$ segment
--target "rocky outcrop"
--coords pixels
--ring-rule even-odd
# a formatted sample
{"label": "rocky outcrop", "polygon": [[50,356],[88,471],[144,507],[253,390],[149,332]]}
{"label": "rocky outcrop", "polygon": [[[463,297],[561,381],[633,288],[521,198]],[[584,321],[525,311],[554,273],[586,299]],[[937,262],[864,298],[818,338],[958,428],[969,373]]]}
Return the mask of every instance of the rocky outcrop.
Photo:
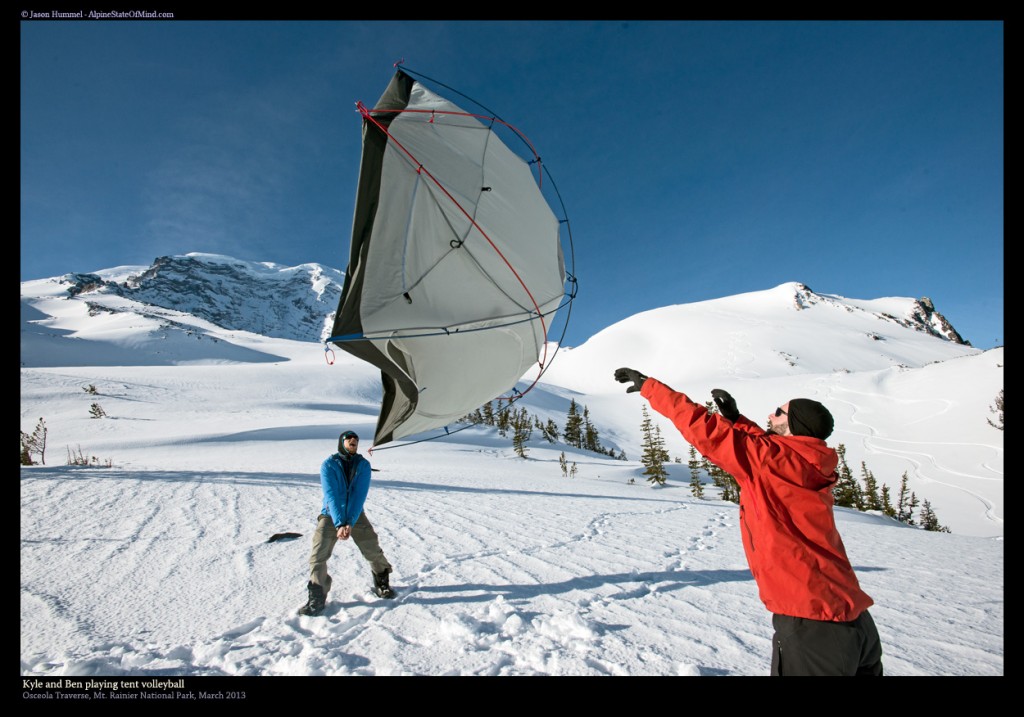
{"label": "rocky outcrop", "polygon": [[963,339],[948,320],[936,310],[931,300],[927,297],[922,297],[916,302],[917,307],[912,314],[912,319],[927,327],[930,332],[946,338],[952,342],[964,345],[971,345],[969,341]]}
{"label": "rocky outcrop", "polygon": [[[970,346],[970,342],[962,338],[949,321],[935,309],[933,302],[927,296],[910,302],[910,306],[904,316],[897,316],[884,312],[875,312],[875,316],[881,319],[894,322],[902,326],[933,335],[958,344]],[[839,298],[816,294],[810,287],[797,282],[794,286],[794,305],[797,310],[803,310],[818,305],[831,305],[850,312],[864,310],[852,306]],[[881,336],[868,334],[873,340],[880,340]]]}
{"label": "rocky outcrop", "polygon": [[254,263],[209,255],[159,256],[145,272],[129,277],[121,283],[106,281],[94,274],[73,274],[62,278],[72,285],[67,289],[71,297],[89,291],[107,291],[141,303],[188,313],[230,330],[242,330],[270,337],[306,341],[320,341],[327,337],[340,298],[343,273],[314,264],[288,267]]}
{"label": "rocky outcrop", "polygon": [[71,284],[67,290],[71,297],[103,288],[105,284],[101,277],[95,274],[73,273],[61,277],[61,282]]}

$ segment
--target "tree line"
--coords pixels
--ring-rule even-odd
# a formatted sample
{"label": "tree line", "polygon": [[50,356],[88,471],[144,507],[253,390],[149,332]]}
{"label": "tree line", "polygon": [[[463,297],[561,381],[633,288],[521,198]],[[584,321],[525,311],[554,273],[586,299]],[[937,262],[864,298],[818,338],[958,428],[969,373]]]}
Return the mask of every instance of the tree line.
{"label": "tree line", "polygon": [[[543,420],[523,407],[514,409],[515,399],[498,399],[488,402],[460,419],[459,423],[495,427],[503,438],[511,436],[512,446],[518,456],[526,458],[529,450],[526,444],[536,429],[548,443],[554,444],[561,438],[567,445],[626,461],[626,452],[604,447],[601,443],[598,429],[591,419],[588,407],[579,405],[572,399],[562,428],[552,419]],[[908,473],[903,474],[897,496],[893,499],[889,486],[884,483],[880,486],[865,462],[861,462],[861,487],[847,464],[845,444],[840,444],[836,449],[839,457],[838,478],[833,488],[835,505],[864,511],[877,511],[900,522],[938,532],[950,532],[949,528],[941,525],[929,501],[921,501],[908,487]],[[672,461],[659,426],[655,425],[643,403],[641,427],[641,460],[648,483],[664,485],[668,476],[664,464]],[[733,476],[711,463],[691,446],[689,452],[690,489],[693,496],[699,499],[704,495],[702,470],[720,490],[721,500],[738,503],[740,487]],[[47,428],[41,417],[32,433],[20,432],[21,465],[34,465],[33,455],[39,455],[39,462],[45,464]],[[987,420],[993,427],[1003,430],[1003,393],[1001,389],[990,411],[997,415],[998,423]],[[79,449],[77,456],[69,450],[68,465],[98,463],[98,459],[85,460]],[[563,451],[559,461],[563,475],[573,477],[576,473],[575,463],[570,467]],[[95,402],[90,408],[90,415],[96,419],[107,415]],[[719,411],[713,401],[706,401],[705,406],[711,414]],[[91,384],[83,390],[90,395],[98,395],[96,387]],[[922,508],[916,520],[913,513],[919,504]]]}
{"label": "tree line", "polygon": [[543,420],[539,417],[529,413],[525,407],[515,408],[515,400],[499,399],[488,402],[462,418],[457,422],[495,427],[502,438],[511,437],[513,448],[518,456],[526,458],[529,450],[526,444],[536,430],[547,443],[555,444],[560,439],[567,445],[622,460],[626,460],[625,451],[616,454],[614,449],[604,447],[601,443],[598,429],[591,420],[588,406],[581,406],[571,399],[565,422],[562,428],[552,419]]}

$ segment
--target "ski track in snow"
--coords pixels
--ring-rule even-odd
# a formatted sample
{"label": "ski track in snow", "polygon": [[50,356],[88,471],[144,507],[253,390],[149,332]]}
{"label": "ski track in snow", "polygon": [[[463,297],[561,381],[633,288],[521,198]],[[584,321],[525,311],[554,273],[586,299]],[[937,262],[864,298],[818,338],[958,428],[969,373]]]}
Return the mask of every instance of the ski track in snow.
{"label": "ski track in snow", "polygon": [[[927,446],[934,450],[959,446],[979,447],[978,443],[941,443],[895,439],[879,435],[877,429],[857,418],[857,403],[831,394],[830,400],[847,404],[854,409],[851,419],[854,424],[864,427],[866,431],[861,443],[869,455],[898,457],[907,460],[912,466],[911,475],[917,479],[919,485],[936,484],[959,492],[982,505],[984,516],[996,523],[1003,523],[1003,518],[996,513],[996,507],[992,500],[970,487],[980,481],[995,481],[1002,488],[1003,472],[994,470],[983,462],[977,464],[995,475],[989,475],[963,471],[938,458],[932,453],[912,450],[909,446]],[[951,410],[951,402],[939,399],[927,399],[941,403],[941,408],[934,413],[920,418],[917,422],[930,420]],[[967,479],[962,483],[936,478],[937,474]],[[878,395],[844,389],[843,393],[874,397]],[[904,403],[920,404],[925,401],[918,399],[903,399]],[[900,444],[908,448],[899,448],[892,444]]]}
{"label": "ski track in snow", "polygon": [[723,373],[740,380],[758,378],[761,373],[752,369],[743,368],[743,366],[755,366],[757,355],[752,346],[746,333],[741,331],[735,331],[728,334],[728,346],[723,363]]}

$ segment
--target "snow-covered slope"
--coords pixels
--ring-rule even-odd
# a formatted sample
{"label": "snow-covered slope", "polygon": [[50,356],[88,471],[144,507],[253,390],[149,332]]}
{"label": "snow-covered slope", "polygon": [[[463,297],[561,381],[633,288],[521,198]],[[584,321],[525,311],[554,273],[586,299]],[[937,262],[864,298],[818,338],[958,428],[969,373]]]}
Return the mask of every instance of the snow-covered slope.
{"label": "snow-covered slope", "polygon": [[981,352],[959,341],[959,336],[935,310],[927,300],[892,298],[864,301],[814,293],[804,285],[794,282],[761,291],[643,312],[605,328],[579,347],[563,350],[546,376],[549,382],[592,394],[615,389],[607,383],[605,368],[629,365],[673,384],[731,381],[878,370],[895,366],[918,367],[937,361]]}
{"label": "snow-covered slope", "polygon": [[[715,386],[731,391],[743,413],[759,423],[777,406],[798,395],[823,401],[836,417],[836,429],[829,443],[845,445],[849,465],[857,476],[863,465],[894,492],[906,472],[910,488],[931,502],[942,522],[957,533],[1001,536],[1003,528],[1003,434],[989,424],[995,399],[1003,384],[1003,350],[980,351],[964,343],[927,299],[889,298],[861,300],[816,293],[794,281],[767,290],[645,312],[608,327],[577,348],[561,348],[539,382],[521,401],[534,414],[563,426],[570,399],[587,408],[604,445],[635,459],[640,453],[641,403],[611,379],[616,367],[631,366],[705,402]],[[376,370],[340,351],[327,353],[317,342],[328,328],[343,277],[335,270],[313,265],[287,268],[207,255],[159,259],[152,267],[119,267],[99,272],[22,283],[22,367],[74,367],[76,375],[87,375],[92,367],[229,365],[235,374],[250,375],[261,365],[289,363],[311,383],[310,391],[332,402],[336,392],[327,388],[341,372],[367,402],[364,432],[370,435],[381,390]],[[671,425],[655,414],[673,456],[686,460],[688,447]],[[253,390],[272,393],[274,380],[253,379]],[[230,391],[209,388],[227,406],[233,401]],[[316,330],[316,339],[302,341],[270,337],[303,335]],[[532,371],[518,386],[525,391],[537,373]],[[321,373],[330,359],[337,361],[334,372]],[[23,372],[23,388],[39,377]],[[53,380],[47,376],[39,388],[45,394]],[[39,410],[23,408],[29,421]]]}
{"label": "snow-covered slope", "polygon": [[[238,347],[283,358],[277,362],[22,368],[21,425],[27,432],[44,416],[48,430],[47,464],[21,468],[21,674],[53,678],[218,676],[467,675],[765,675],[769,669],[771,624],[743,558],[737,505],[721,501],[710,484],[703,501],[690,496],[687,465],[670,463],[668,485],[659,489],[645,484],[641,465],[531,438],[525,461],[492,428],[472,427],[440,440],[376,450],[370,458],[376,471],[366,509],[393,566],[398,600],[381,602],[368,593],[371,573],[351,542],[340,545],[330,563],[335,585],[324,617],[304,618],[294,612],[305,599],[310,532],[321,503],[318,468],[344,428],[370,435],[379,405],[380,382],[374,369],[339,352],[333,366],[324,362],[320,345],[234,334]],[[954,535],[919,531],[878,516],[839,509],[837,523],[864,589],[872,596],[888,675],[1003,675],[1003,541],[960,530],[978,521],[970,504],[962,515],[938,503],[939,517],[954,526]],[[988,367],[967,365],[984,355],[884,375],[874,391],[843,393],[865,439],[900,429],[938,379],[969,390]],[[588,405],[602,429],[621,412],[632,430],[619,436],[635,459],[641,399],[634,395],[586,396],[547,386],[527,394],[531,409],[563,417],[570,394]],[[981,427],[960,422],[953,450],[981,441]],[[574,478],[562,477],[558,461],[563,452],[579,470]],[[82,456],[108,468],[65,465],[68,454]],[[276,685],[241,683],[253,698]],[[890,404],[889,416],[868,431],[879,406]],[[271,534],[301,532],[299,539],[267,543]],[[947,448],[934,443],[917,447],[923,456]],[[101,420],[89,416],[94,402],[107,413]],[[195,342],[175,334],[167,342]],[[938,424],[951,416],[932,411]]]}
{"label": "snow-covered slope", "polygon": [[[47,428],[46,464],[21,468],[21,673],[40,676],[421,675],[762,675],[769,670],[771,624],[743,558],[736,504],[723,502],[710,484],[705,499],[691,497],[685,445],[672,426],[662,424],[672,461],[666,487],[648,486],[638,464],[642,399],[611,379],[615,367],[631,364],[705,400],[716,384],[729,389],[755,421],[793,395],[817,396],[837,415],[833,445],[843,443],[855,475],[863,459],[879,481],[895,488],[903,471],[953,535],[921,531],[880,516],[839,508],[837,522],[863,587],[873,597],[888,675],[991,675],[1003,673],[1003,433],[987,423],[1002,380],[1003,349],[981,352],[899,323],[913,300],[853,301],[810,296],[794,284],[754,294],[643,313],[611,327],[577,349],[561,351],[544,379],[518,404],[563,426],[570,399],[586,407],[603,443],[634,460],[619,460],[531,436],[525,461],[492,427],[468,427],[438,440],[377,448],[370,457],[376,470],[367,509],[392,564],[399,600],[383,603],[368,595],[369,570],[351,544],[341,545],[330,566],[336,583],[323,618],[298,617],[294,611],[304,601],[309,533],[321,501],[317,468],[345,428],[372,436],[382,391],[377,370],[341,351],[326,354],[320,342],[268,337],[105,289],[67,293],[78,282],[60,279],[22,284],[21,428],[30,433],[42,417]],[[145,268],[124,267],[96,273],[101,281],[122,283]],[[578,470],[574,478],[563,477],[558,460],[563,453]],[[298,540],[266,543],[271,533],[302,532]]]}

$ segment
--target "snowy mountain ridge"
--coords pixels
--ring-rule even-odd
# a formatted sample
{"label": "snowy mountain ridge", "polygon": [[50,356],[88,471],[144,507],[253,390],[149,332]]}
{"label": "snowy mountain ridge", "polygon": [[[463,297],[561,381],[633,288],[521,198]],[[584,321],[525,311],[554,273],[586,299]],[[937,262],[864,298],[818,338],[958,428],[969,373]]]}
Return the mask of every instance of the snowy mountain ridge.
{"label": "snowy mountain ridge", "polygon": [[90,274],[69,274],[55,279],[59,284],[66,285],[69,298],[82,297],[89,301],[89,295],[112,294],[147,305],[191,314],[226,329],[246,331],[268,337],[304,341],[320,341],[327,337],[341,293],[344,276],[340,271],[313,263],[293,267],[243,261],[219,255],[191,253],[186,255],[158,257],[150,267],[131,267]]}
{"label": "snowy mountain ridge", "polygon": [[[67,287],[68,299],[90,294],[112,294],[144,304],[191,314],[226,329],[246,331],[270,337],[304,341],[321,341],[327,337],[340,296],[344,278],[343,272],[314,263],[292,267],[244,261],[220,255],[192,253],[186,255],[158,257],[150,267],[121,267],[94,273],[74,273],[49,279]],[[815,292],[804,284],[793,282],[793,307],[799,311],[822,305],[831,305],[849,312],[865,312],[878,319],[966,346],[970,346],[928,298],[860,301]]]}
{"label": "snowy mountain ridge", "polygon": [[963,339],[948,320],[936,310],[932,301],[927,296],[916,300],[898,299],[890,300],[908,304],[903,309],[903,315],[899,316],[889,313],[881,302],[851,300],[835,296],[817,294],[804,284],[796,284],[796,309],[801,310],[822,302],[841,306],[848,311],[861,310],[867,311],[884,320],[892,321],[901,326],[937,336],[959,344],[970,346],[970,342]]}

